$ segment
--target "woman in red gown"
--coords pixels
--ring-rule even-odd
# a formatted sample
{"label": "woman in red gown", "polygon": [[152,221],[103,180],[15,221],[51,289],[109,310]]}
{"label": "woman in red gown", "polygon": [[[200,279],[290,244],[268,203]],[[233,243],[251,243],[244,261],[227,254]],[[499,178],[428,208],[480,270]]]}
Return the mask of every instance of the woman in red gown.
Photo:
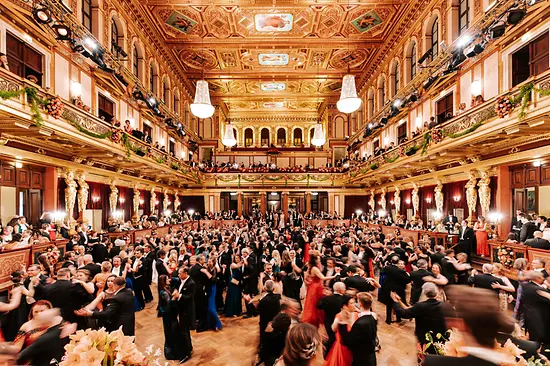
{"label": "woman in red gown", "polygon": [[488,242],[487,225],[484,216],[479,216],[477,221],[474,226],[474,228],[476,239],[476,254],[487,257],[490,255]]}
{"label": "woman in red gown", "polygon": [[306,278],[307,290],[306,297],[302,314],[302,321],[318,327],[324,322],[324,311],[317,309],[316,305],[320,298],[324,297],[324,289],[323,285],[324,281],[333,279],[336,276],[325,277],[321,271],[322,266],[320,261],[320,257],[317,251],[310,253],[310,260],[308,264],[308,270],[306,273]]}
{"label": "woman in red gown", "polygon": [[[356,309],[355,305],[356,303],[355,298],[346,296],[346,301],[342,308],[341,312],[337,315],[332,325],[332,329],[336,335],[336,339],[326,358],[325,366],[351,366],[353,361],[353,356],[351,352],[341,341],[341,336],[338,330],[339,325],[345,323],[349,332],[358,317],[358,313],[354,310]],[[349,319],[346,322],[343,318]]]}

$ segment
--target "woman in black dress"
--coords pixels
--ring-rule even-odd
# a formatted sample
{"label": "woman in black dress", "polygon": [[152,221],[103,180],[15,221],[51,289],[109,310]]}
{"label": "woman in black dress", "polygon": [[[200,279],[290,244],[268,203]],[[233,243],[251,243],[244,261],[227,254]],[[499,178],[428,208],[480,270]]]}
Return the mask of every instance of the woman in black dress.
{"label": "woman in black dress", "polygon": [[283,295],[290,298],[295,299],[301,307],[300,294],[300,289],[303,283],[301,275],[302,271],[300,264],[298,259],[293,260],[290,256],[289,251],[285,250],[282,255],[281,275],[284,275],[283,280]]}
{"label": "woman in black dress", "polygon": [[178,315],[177,305],[177,301],[172,299],[170,286],[171,278],[165,275],[161,275],[158,279],[159,299],[159,311],[162,316],[165,339],[164,346],[164,355],[167,360],[180,360],[184,356],[178,354],[179,351],[177,345],[180,338],[179,335],[177,313]]}

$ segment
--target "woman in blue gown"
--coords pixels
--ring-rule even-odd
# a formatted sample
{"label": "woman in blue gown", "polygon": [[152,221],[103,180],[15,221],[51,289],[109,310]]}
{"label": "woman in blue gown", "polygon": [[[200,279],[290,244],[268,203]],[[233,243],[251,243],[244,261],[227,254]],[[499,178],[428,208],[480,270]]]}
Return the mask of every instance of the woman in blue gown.
{"label": "woman in blue gown", "polygon": [[207,308],[206,329],[211,330],[219,330],[222,328],[222,324],[219,318],[217,313],[216,302],[216,286],[217,274],[220,269],[219,268],[217,261],[215,257],[212,257],[208,260],[207,269],[209,279],[209,283],[207,287]]}
{"label": "woman in blue gown", "polygon": [[234,254],[233,262],[230,267],[231,269],[231,277],[228,286],[226,297],[226,301],[225,305],[224,314],[229,317],[234,316],[240,316],[242,312],[242,262],[240,254]]}

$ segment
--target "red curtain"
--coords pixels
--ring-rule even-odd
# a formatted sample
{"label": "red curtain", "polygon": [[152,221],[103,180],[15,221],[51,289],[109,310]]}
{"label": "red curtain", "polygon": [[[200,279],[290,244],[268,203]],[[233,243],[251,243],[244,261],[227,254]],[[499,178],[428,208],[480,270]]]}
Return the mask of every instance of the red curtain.
{"label": "red curtain", "polygon": [[[407,209],[412,209],[412,189],[409,189],[401,191],[401,207],[400,212],[403,216],[407,214]],[[407,203],[407,199],[408,201],[410,203]]]}
{"label": "red curtain", "polygon": [[465,196],[465,185],[467,181],[458,181],[460,182],[455,182],[444,184],[443,190],[444,196],[444,208],[445,212],[442,214],[447,215],[453,212],[453,209],[460,208],[464,209],[464,212],[467,218],[467,206]]}
{"label": "red curtain", "polygon": [[119,197],[118,202],[117,209],[123,212],[124,221],[129,221],[132,217],[132,207],[133,203],[132,201],[133,195],[132,188],[118,186],[119,193]]}
{"label": "red curtain", "polygon": [[419,188],[419,214],[425,223],[427,222],[428,214],[429,210],[434,210],[436,207],[434,197],[434,193],[433,191],[435,186],[427,186]]}
{"label": "red curtain", "polygon": [[204,213],[205,211],[204,197],[202,196],[184,196],[182,200],[181,201],[181,209],[185,211],[194,210],[195,212]]}
{"label": "red curtain", "polygon": [[349,218],[354,213],[358,210],[360,210],[366,213],[368,210],[368,204],[369,196],[365,195],[359,196],[345,196],[345,206],[344,217]]}

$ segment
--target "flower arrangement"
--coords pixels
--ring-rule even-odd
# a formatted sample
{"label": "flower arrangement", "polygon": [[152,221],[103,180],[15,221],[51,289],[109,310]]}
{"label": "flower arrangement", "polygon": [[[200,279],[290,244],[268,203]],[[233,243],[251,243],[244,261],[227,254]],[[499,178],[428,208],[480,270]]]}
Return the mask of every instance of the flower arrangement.
{"label": "flower arrangement", "polygon": [[144,354],[138,350],[134,342],[134,337],[124,335],[121,328],[116,331],[109,333],[103,327],[98,330],[94,330],[90,329],[77,331],[75,334],[70,336],[71,342],[65,346],[66,353],[59,365],[60,366],[84,365],[91,366],[112,366],[116,365],[137,366],[160,365],[158,358],[162,355],[159,348],[153,354],[153,347],[149,346]]}
{"label": "flower arrangement", "polygon": [[120,143],[122,138],[123,133],[121,130],[117,129],[113,129],[110,137],[112,141],[116,143]]}
{"label": "flower arrangement", "polygon": [[497,256],[499,263],[501,263],[506,269],[512,268],[515,260],[515,256],[513,250],[509,247],[504,245],[500,245],[497,249]]}
{"label": "flower arrangement", "polygon": [[83,102],[80,96],[73,98],[73,100],[72,101],[75,106],[87,112],[91,112],[91,108],[83,103]]}
{"label": "flower arrangement", "polygon": [[443,138],[443,136],[442,132],[440,128],[433,128],[431,131],[431,142],[435,143],[436,144],[440,142]]}
{"label": "flower arrangement", "polygon": [[499,118],[503,118],[509,114],[510,114],[514,107],[510,99],[502,97],[499,97],[496,101],[495,107],[495,111],[499,117]]}
{"label": "flower arrangement", "polygon": [[60,98],[56,97],[51,99],[44,105],[44,107],[47,113],[48,114],[53,117],[57,119],[61,118],[64,109],[64,105]]}
{"label": "flower arrangement", "polygon": [[280,151],[279,150],[275,148],[273,148],[269,149],[266,153],[266,154],[271,155],[276,155],[280,154]]}

